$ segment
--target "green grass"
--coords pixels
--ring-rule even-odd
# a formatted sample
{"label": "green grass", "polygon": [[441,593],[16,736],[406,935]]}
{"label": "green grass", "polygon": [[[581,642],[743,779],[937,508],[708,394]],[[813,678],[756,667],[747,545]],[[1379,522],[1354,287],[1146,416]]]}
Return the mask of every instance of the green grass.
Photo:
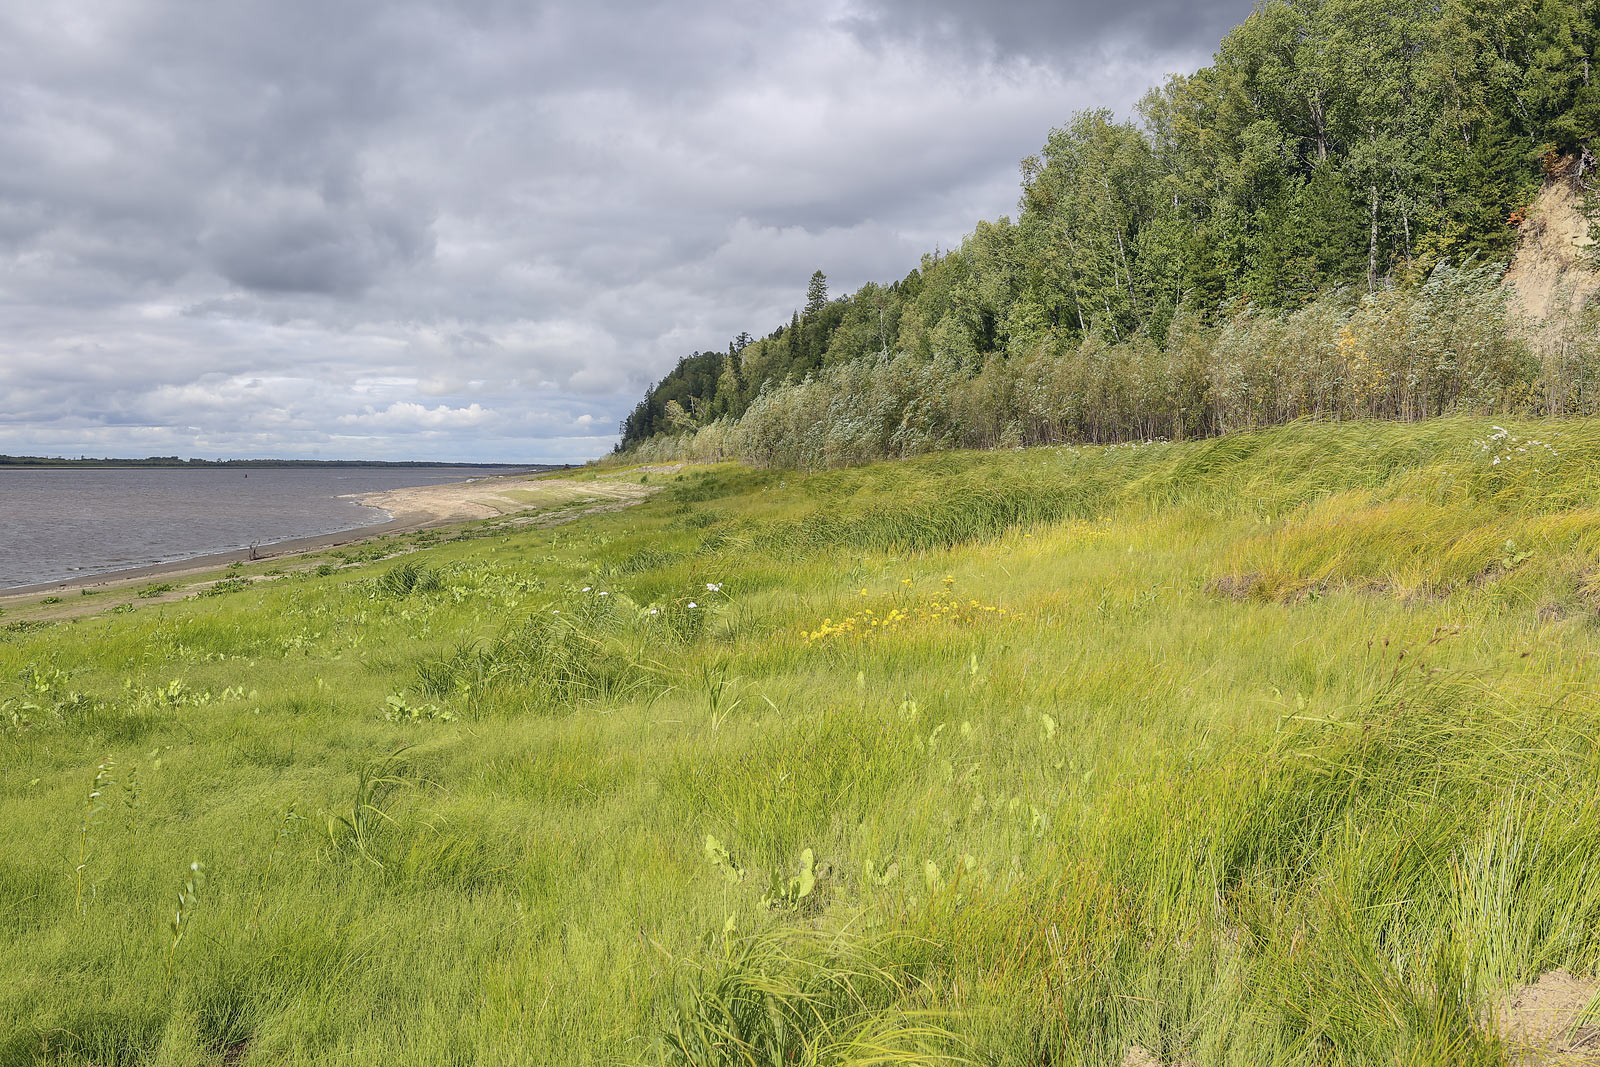
{"label": "green grass", "polygon": [[1555,967],[1593,970],[1600,952],[1600,720],[1594,681],[1600,619],[1600,421],[1510,425],[1447,420],[1424,424],[1301,425],[1199,443],[959,454],[810,475],[726,467],[649,475],[667,488],[638,507],[550,528],[480,525],[403,557],[228,583],[206,598],[131,604],[72,622],[19,606],[0,622],[0,1064],[594,1063],[747,1064],[853,1063],[1118,1064],[1135,1043],[1171,1064],[1504,1063],[1487,1011],[1501,991]]}

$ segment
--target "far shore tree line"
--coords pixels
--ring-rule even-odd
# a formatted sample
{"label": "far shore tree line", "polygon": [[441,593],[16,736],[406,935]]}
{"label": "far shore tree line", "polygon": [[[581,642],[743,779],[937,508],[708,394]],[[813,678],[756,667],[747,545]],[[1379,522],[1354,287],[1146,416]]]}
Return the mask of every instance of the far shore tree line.
{"label": "far shore tree line", "polygon": [[624,419],[619,452],[739,457],[754,462],[842,463],[953,446],[1203,436],[1305,416],[1418,418],[1455,411],[1571,414],[1600,412],[1600,346],[1593,321],[1560,322],[1535,343],[1510,324],[1500,276],[1516,245],[1523,210],[1547,181],[1569,181],[1586,191],[1596,166],[1590,150],[1600,125],[1600,0],[1269,0],[1225,38],[1211,65],[1150,91],[1132,122],[1102,110],[1079,113],[1024,164],[1018,217],[981,222],[956,250],[928,255],[904,279],[831,300],[820,270],[789,323],[758,339],[742,333],[726,349],[687,356]]}
{"label": "far shore tree line", "polygon": [[140,458],[97,458],[82,456],[76,458],[26,455],[18,456],[0,454],[0,467],[147,467],[170,468],[305,468],[344,467],[439,468],[469,467],[495,469],[539,470],[564,469],[563,465],[428,461],[330,460],[306,459],[219,459],[183,458],[176,456],[156,456]]}

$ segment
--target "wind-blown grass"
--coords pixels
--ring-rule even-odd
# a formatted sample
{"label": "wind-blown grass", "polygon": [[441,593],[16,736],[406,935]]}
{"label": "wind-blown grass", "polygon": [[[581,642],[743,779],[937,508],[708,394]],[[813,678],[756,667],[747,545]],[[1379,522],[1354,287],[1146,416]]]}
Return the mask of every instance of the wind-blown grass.
{"label": "wind-blown grass", "polygon": [[[1600,641],[1600,423],[1303,424],[1196,443],[947,455],[812,475],[720,467],[682,470],[649,503],[556,528],[481,526],[393,561],[258,580],[229,593],[0,634],[0,1065],[372,1063],[1120,1063],[1134,1044],[1169,1064],[1502,1063],[1488,1008],[1504,989],[1554,967],[1592,971],[1600,956],[1600,723],[1592,672]],[[27,624],[52,609],[22,606],[0,621]]]}

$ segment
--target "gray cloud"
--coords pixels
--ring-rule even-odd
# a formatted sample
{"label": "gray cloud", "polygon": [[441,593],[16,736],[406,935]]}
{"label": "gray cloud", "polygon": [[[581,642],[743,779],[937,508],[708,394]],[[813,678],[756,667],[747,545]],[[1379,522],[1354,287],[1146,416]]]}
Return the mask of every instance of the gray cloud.
{"label": "gray cloud", "polygon": [[333,203],[303,187],[257,192],[251,203],[234,197],[213,212],[211,225],[200,241],[210,265],[226,280],[243,289],[276,293],[307,292],[347,296],[360,295],[388,269],[403,267],[432,252],[432,241],[423,221],[398,208],[363,203]]}
{"label": "gray cloud", "polygon": [[1106,12],[1092,5],[903,5],[897,0],[666,5],[488,0],[315,3],[305,0],[204,5],[148,0],[60,9],[0,0],[0,452],[291,455],[504,459],[583,458],[609,448],[616,421],[679,356],[784,322],[819,266],[839,291],[904,274],[927,249],[952,246],[977,220],[1013,210],[1017,163],[1075,108],[1103,104],[1124,109],[1164,73],[1202,61],[1223,24],[1249,8],[1136,0]]}
{"label": "gray cloud", "polygon": [[860,11],[851,18],[851,26],[869,40],[916,38],[969,48],[987,46],[1003,54],[1059,59],[1112,51],[1173,52],[1181,54],[1210,53],[1227,30],[1249,16],[1255,0],[1148,0],[1113,4],[1098,0],[1002,0],[993,3],[970,0],[865,0]]}

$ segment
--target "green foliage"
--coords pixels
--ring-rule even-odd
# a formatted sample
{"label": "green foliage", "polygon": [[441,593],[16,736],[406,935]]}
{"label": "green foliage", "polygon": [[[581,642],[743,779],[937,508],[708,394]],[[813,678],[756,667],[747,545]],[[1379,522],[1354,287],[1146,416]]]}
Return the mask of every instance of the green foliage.
{"label": "green foliage", "polygon": [[566,710],[579,702],[621,699],[659,684],[661,672],[650,664],[651,651],[640,642],[651,634],[635,616],[637,610],[618,596],[588,597],[569,611],[554,610],[530,616],[526,621],[505,630],[491,642],[469,642],[447,655],[418,664],[418,685],[424,695],[438,698],[459,697],[475,710],[485,699],[509,700],[528,710]]}
{"label": "green foliage", "polygon": [[821,938],[781,930],[736,941],[721,964],[694,972],[684,981],[672,1016],[658,1046],[659,1063],[676,1067],[717,1067],[756,1064],[803,1064],[832,1067],[850,1064],[931,1064],[963,1062],[957,1041],[929,1014],[896,1012],[893,1007],[901,988],[916,986],[916,974],[879,961],[872,949],[851,938]]}
{"label": "green foliage", "polygon": [[786,878],[777,871],[773,871],[767,892],[763,895],[761,903],[769,909],[794,911],[811,907],[817,882],[813,849],[807,848],[800,855],[798,873],[791,877]]}
{"label": "green foliage", "polygon": [[744,880],[747,872],[734,859],[728,851],[716,837],[708,834],[705,839],[704,850],[708,860],[730,884],[738,884]]}
{"label": "green foliage", "polygon": [[246,589],[252,584],[250,579],[238,575],[231,577],[227,577],[211,583],[194,596],[201,597],[214,597],[223,596]]}
{"label": "green foliage", "polygon": [[[1349,315],[1356,291],[1387,308],[1436,301],[1439,285],[1473,288],[1509,258],[1518,234],[1514,224],[1543,181],[1589,182],[1600,115],[1600,38],[1595,1],[1268,0],[1224,38],[1210,65],[1148,93],[1135,123],[1096,108],[1075,114],[1024,164],[1019,217],[980,222],[955,252],[928,256],[901,281],[829,301],[820,270],[807,291],[806,310],[766,337],[686,359],[652,388],[623,425],[619,450],[644,458],[765,459],[789,449],[831,453],[829,464],[977,443],[940,425],[951,416],[933,388],[892,391],[880,368],[897,365],[896,378],[934,377],[940,390],[965,386],[982,373],[1006,382],[990,444],[1028,442],[1025,427],[1005,435],[1035,405],[1028,386],[1041,376],[1054,379],[1054,407],[1118,413],[1116,425],[1083,429],[1087,441],[1221,433],[1296,416],[1256,411],[1239,389],[1269,377],[1280,392],[1303,380],[1312,394],[1293,407],[1319,416],[1436,414],[1438,406],[1592,413],[1593,403],[1568,408],[1518,373],[1497,380],[1511,391],[1495,398],[1460,388],[1448,365],[1478,359],[1414,321],[1388,341],[1404,350],[1383,391],[1435,393],[1352,406],[1327,377],[1330,333],[1310,337],[1278,318],[1310,307],[1322,321]],[[860,427],[833,443],[814,421],[843,419],[842,404],[866,409],[877,440],[863,441]],[[1505,347],[1491,298],[1477,327]],[[771,421],[778,407],[784,421],[751,443],[749,420]],[[893,441],[902,419],[911,426],[912,447]],[[1588,337],[1581,360],[1592,373],[1594,338]],[[818,396],[811,379],[832,376]],[[842,379],[857,391],[841,398]]]}
{"label": "green foliage", "polygon": [[111,772],[117,764],[109,755],[97,767],[88,793],[84,802],[82,817],[78,832],[78,862],[74,870],[74,892],[78,911],[83,913],[93,889],[88,879],[91,856],[92,829],[99,821],[108,806],[107,790],[112,786]]}
{"label": "green foliage", "polygon": [[444,587],[444,579],[438,570],[426,567],[413,560],[408,560],[391,568],[373,580],[374,591],[377,596],[394,599],[404,598],[416,594],[436,593]]}
{"label": "green foliage", "polygon": [[172,974],[178,949],[187,936],[192,924],[194,910],[199,900],[199,889],[204,880],[203,865],[198,861],[192,861],[188,866],[184,881],[177,894],[173,916],[169,923],[170,941],[168,946],[166,970],[169,978]]}
{"label": "green foliage", "polygon": [[386,699],[383,711],[383,719],[388,722],[413,724],[423,722],[450,722],[455,720],[455,714],[448,709],[432,704],[414,704],[402,694],[392,694]]}
{"label": "green foliage", "polygon": [[358,769],[352,798],[347,810],[324,812],[330,844],[338,851],[351,850],[377,867],[384,866],[376,854],[378,838],[384,827],[393,825],[394,820],[387,809],[399,792],[411,786],[410,765],[403,749],[388,756],[363,763]]}
{"label": "green foliage", "polygon": [[837,366],[804,382],[767,391],[736,422],[716,422],[689,436],[658,440],[635,451],[654,459],[718,460],[731,457],[762,466],[810,468],[842,466],[955,448],[1194,438],[1289,422],[1299,419],[1426,418],[1465,412],[1489,414],[1591,411],[1600,400],[1586,356],[1580,369],[1535,354],[1508,334],[1499,267],[1454,268],[1441,263],[1418,285],[1361,298],[1342,291],[1287,314],[1243,314],[1210,329],[1180,315],[1165,351],[1145,337],[1114,344],[1092,337],[1071,348],[991,357],[976,372],[954,361],[923,361],[910,356]]}

